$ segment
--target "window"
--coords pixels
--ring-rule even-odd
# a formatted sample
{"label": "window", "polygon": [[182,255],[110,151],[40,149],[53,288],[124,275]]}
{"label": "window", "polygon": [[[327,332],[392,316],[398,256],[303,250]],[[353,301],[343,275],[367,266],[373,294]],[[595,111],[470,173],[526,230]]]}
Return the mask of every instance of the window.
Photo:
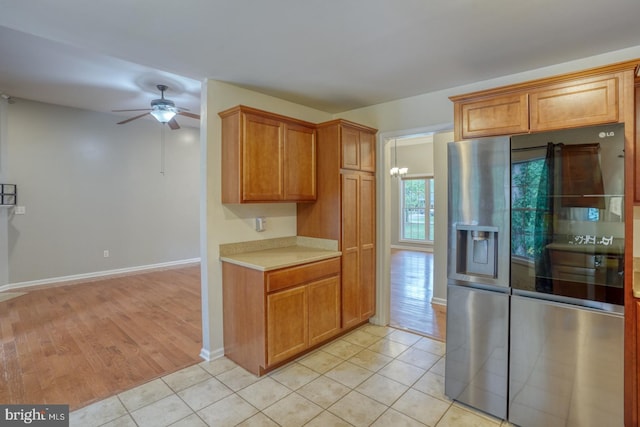
{"label": "window", "polygon": [[512,163],[512,184],[511,193],[512,203],[511,234],[511,249],[512,255],[528,259],[534,259],[535,243],[535,218],[539,184],[542,171],[544,167],[544,158],[536,159]]}
{"label": "window", "polygon": [[400,240],[416,242],[433,242],[434,238],[434,180],[430,177],[415,177],[410,178],[402,178],[400,186],[400,194],[401,216],[400,222],[401,230],[401,236]]}

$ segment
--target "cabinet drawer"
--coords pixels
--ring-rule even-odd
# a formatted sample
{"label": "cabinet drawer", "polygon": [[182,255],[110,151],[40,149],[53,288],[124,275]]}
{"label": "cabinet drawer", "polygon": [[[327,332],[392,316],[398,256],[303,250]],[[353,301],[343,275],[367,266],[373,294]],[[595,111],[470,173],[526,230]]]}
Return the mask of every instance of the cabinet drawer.
{"label": "cabinet drawer", "polygon": [[266,280],[266,286],[267,292],[271,292],[302,284],[324,277],[340,273],[340,258],[336,257],[331,259],[307,264],[299,266],[282,269],[267,273]]}

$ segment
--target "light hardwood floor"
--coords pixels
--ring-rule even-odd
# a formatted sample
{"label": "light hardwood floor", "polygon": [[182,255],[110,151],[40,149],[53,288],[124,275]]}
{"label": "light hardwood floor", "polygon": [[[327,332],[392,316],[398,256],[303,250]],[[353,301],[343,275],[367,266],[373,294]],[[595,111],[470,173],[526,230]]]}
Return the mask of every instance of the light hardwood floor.
{"label": "light hardwood floor", "polygon": [[200,266],[174,268],[87,282],[27,289],[26,294],[0,303],[0,403],[67,404],[73,410],[201,361],[199,355],[202,345],[200,278]]}
{"label": "light hardwood floor", "polygon": [[[0,403],[68,403],[73,410],[200,362],[199,353],[202,346],[200,279],[200,266],[184,267],[92,281],[28,289],[24,295],[0,303]],[[427,253],[393,250],[392,255],[392,326],[411,330],[444,341],[446,314],[444,308],[430,303],[432,295],[432,255]]]}
{"label": "light hardwood floor", "polygon": [[391,302],[390,325],[396,327],[413,331],[439,340],[444,341],[446,336],[446,308],[441,305],[430,303],[433,296],[433,253],[405,250],[391,249]]}

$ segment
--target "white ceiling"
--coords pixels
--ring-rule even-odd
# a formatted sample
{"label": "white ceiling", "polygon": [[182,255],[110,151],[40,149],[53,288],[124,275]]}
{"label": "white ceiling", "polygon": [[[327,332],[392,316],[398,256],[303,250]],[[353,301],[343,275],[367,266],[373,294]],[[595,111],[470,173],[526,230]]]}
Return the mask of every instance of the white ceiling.
{"label": "white ceiling", "polygon": [[154,86],[161,82],[171,87],[166,95],[178,105],[199,113],[200,81],[211,77],[333,113],[497,77],[640,45],[640,1],[636,0],[353,0],[111,0],[102,2],[82,0],[0,0],[0,92],[16,97],[105,112],[115,109],[146,108],[158,94]]}

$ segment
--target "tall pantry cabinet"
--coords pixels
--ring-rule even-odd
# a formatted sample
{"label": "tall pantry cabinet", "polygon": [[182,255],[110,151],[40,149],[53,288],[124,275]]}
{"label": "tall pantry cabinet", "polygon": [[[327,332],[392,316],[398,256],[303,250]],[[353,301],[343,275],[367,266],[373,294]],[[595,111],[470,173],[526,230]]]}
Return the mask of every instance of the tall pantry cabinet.
{"label": "tall pantry cabinet", "polygon": [[375,314],[375,138],[377,130],[348,121],[339,119],[317,125],[317,199],[314,204],[297,204],[297,235],[337,240],[342,254],[342,328],[347,329],[366,321]]}

